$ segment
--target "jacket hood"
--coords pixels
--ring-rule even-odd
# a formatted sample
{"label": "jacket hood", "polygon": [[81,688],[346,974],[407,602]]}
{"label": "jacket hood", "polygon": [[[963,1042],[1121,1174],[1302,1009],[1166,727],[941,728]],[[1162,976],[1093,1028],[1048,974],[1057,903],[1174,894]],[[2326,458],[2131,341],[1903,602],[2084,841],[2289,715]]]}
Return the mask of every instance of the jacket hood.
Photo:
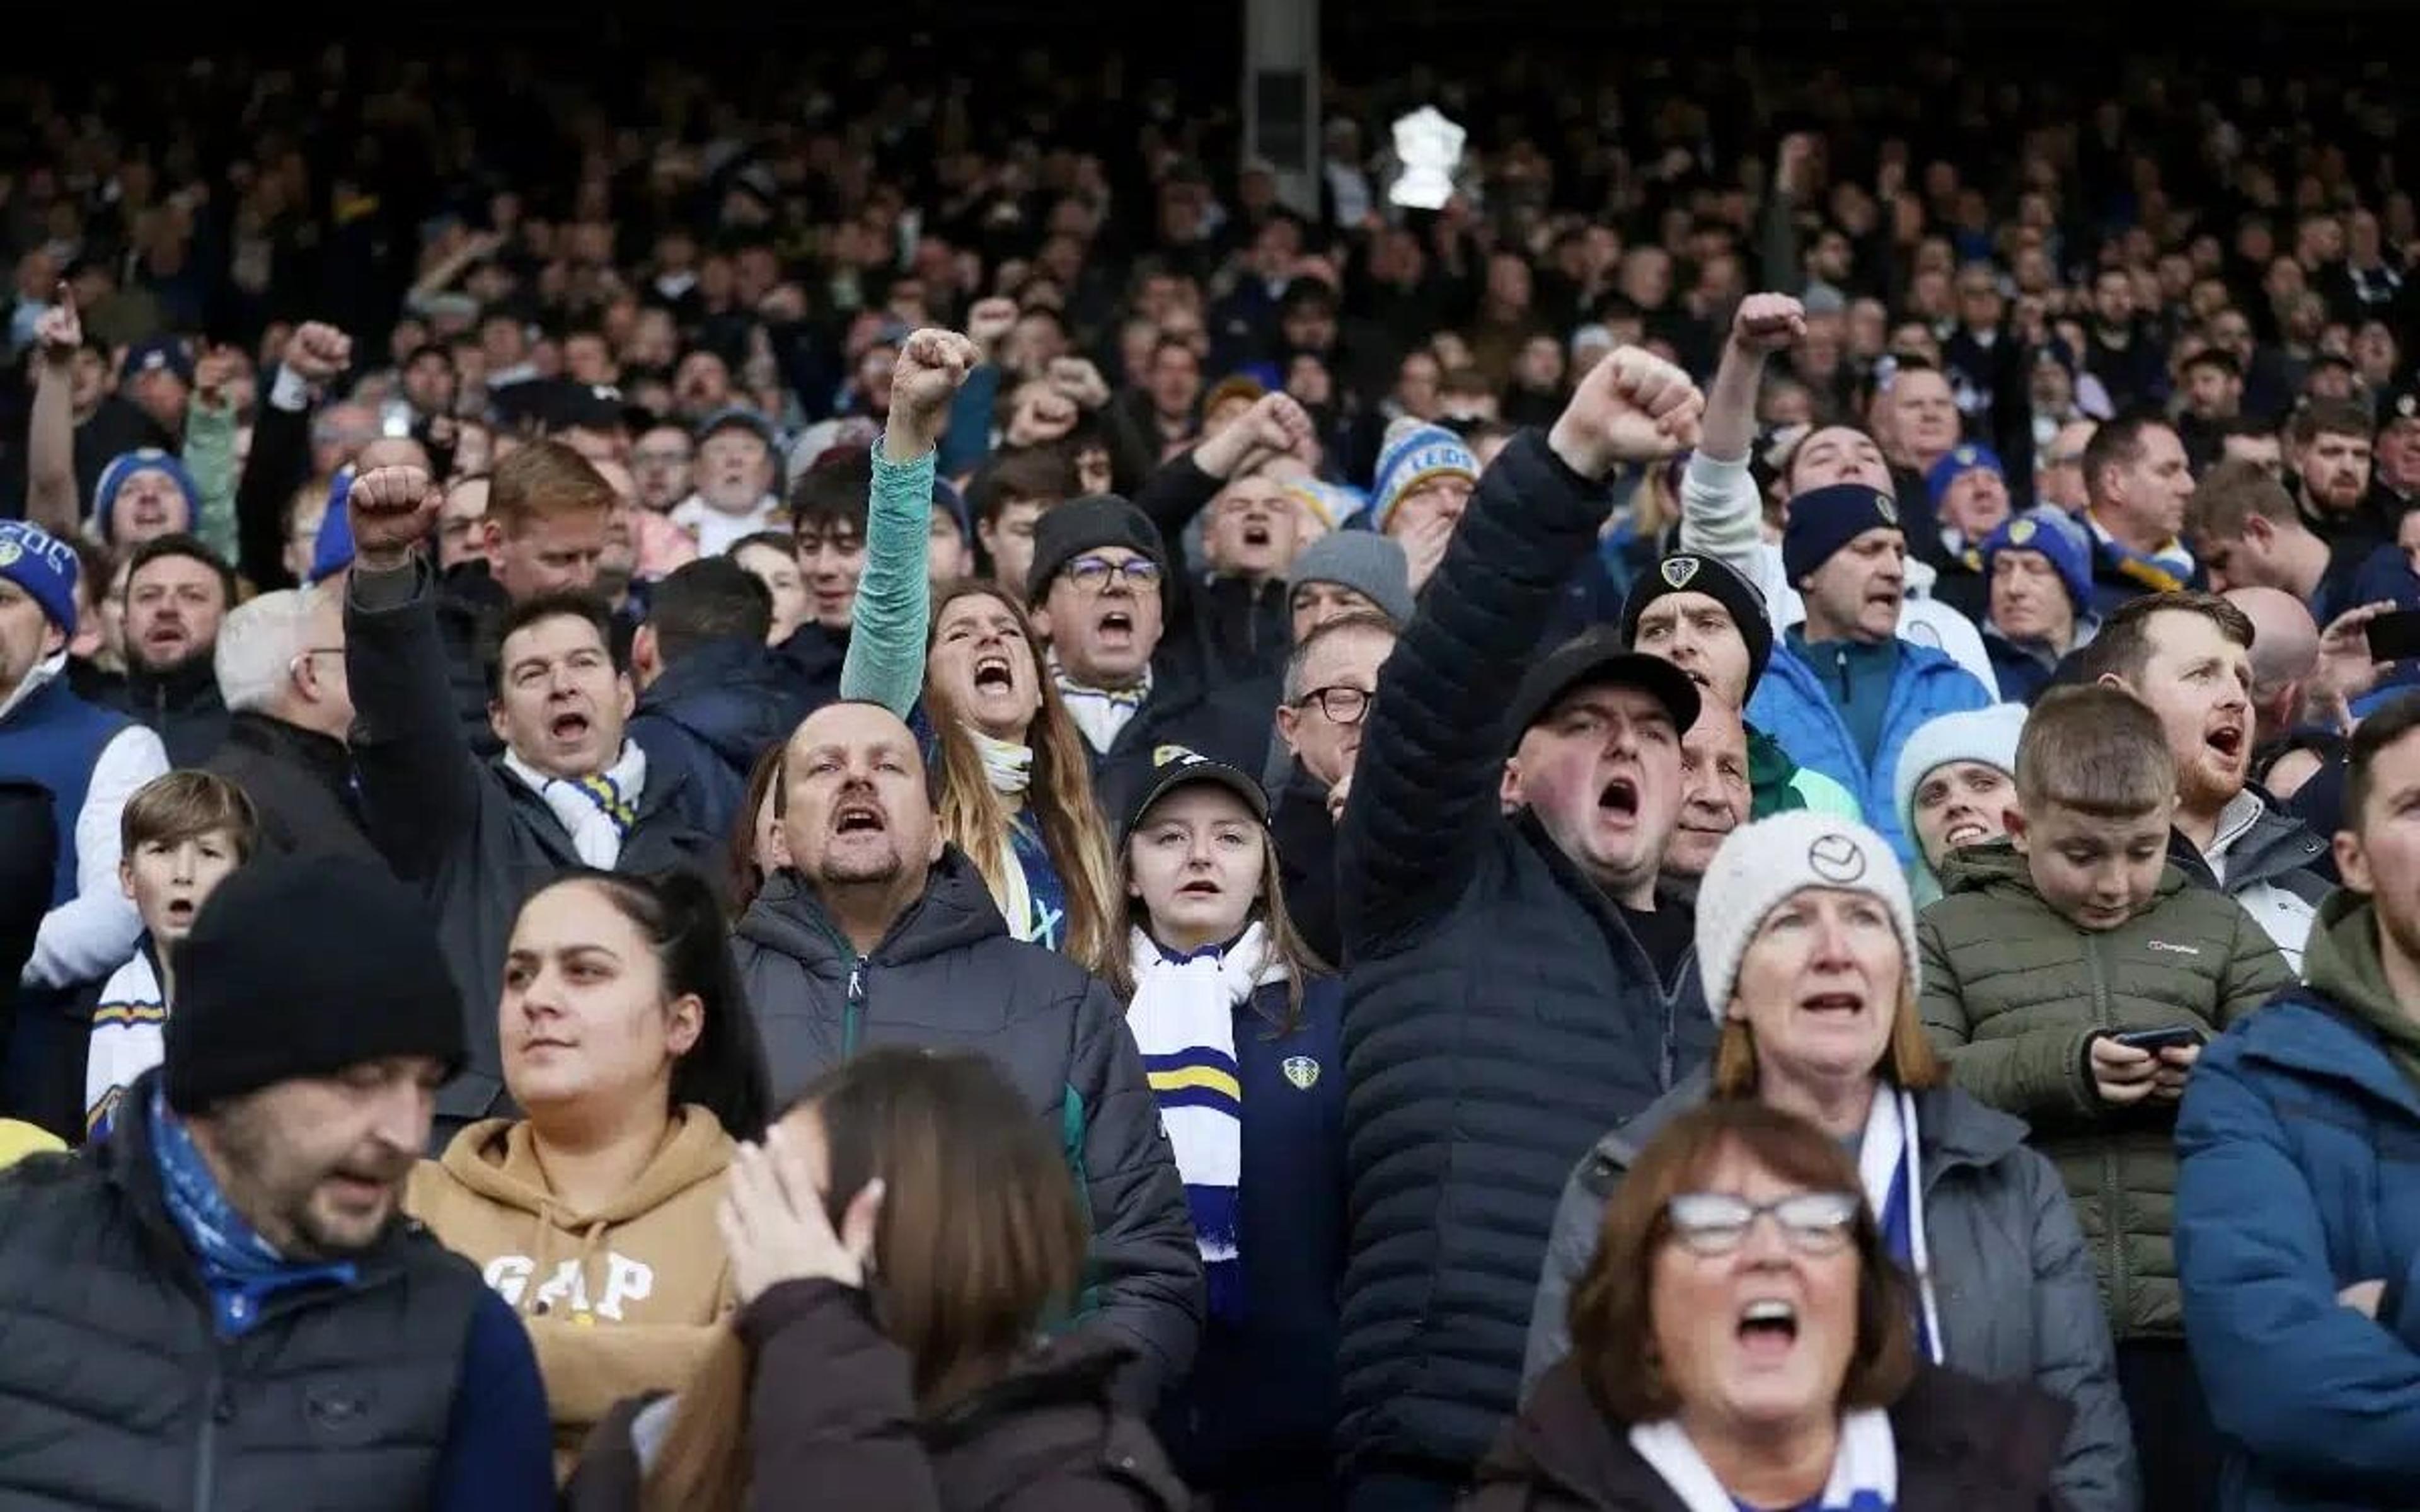
{"label": "jacket hood", "polygon": [[[2040,902],[2040,895],[2032,879],[2025,857],[2016,852],[2012,839],[2004,838],[1958,849],[1947,858],[1941,877],[1945,897],[1972,892],[2013,891]],[[2162,902],[2183,891],[2190,882],[2186,875],[2173,860],[2164,865],[2154,896]]]}
{"label": "jacket hood", "polygon": [[687,1104],[677,1110],[664,1141],[641,1175],[610,1203],[592,1212],[571,1212],[548,1188],[527,1120],[493,1119],[468,1125],[447,1146],[439,1163],[444,1171],[479,1197],[542,1218],[553,1227],[566,1228],[627,1223],[646,1214],[694,1185],[720,1179],[730,1164],[734,1142],[709,1110]]}
{"label": "jacket hood", "polygon": [[2357,1018],[2384,1041],[2392,1057],[2408,1068],[2420,1064],[2420,1024],[2403,1008],[2385,975],[2379,939],[2375,903],[2369,898],[2347,889],[2335,892],[2321,906],[2304,955],[2305,984]]}
{"label": "jacket hood", "polygon": [[[1009,932],[980,874],[955,845],[949,845],[930,872],[923,893],[896,918],[870,957],[887,964],[901,964],[944,954]],[[844,970],[856,953],[812,889],[794,870],[785,869],[770,879],[736,927],[736,935],[813,967],[826,963]]]}
{"label": "jacket hood", "polygon": [[728,763],[745,771],[762,751],[785,739],[796,725],[794,682],[772,652],[758,643],[734,638],[706,645],[667,669],[641,698],[633,719],[652,716],[666,719],[697,735]]}

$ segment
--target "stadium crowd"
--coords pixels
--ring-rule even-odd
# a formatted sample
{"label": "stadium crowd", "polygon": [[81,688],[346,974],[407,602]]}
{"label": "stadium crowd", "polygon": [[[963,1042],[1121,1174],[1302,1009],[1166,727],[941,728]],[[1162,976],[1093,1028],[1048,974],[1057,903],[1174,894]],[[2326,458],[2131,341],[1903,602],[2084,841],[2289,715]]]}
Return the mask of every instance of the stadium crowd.
{"label": "stadium crowd", "polygon": [[[2386,61],[2137,62],[2020,82],[1935,45],[1891,58],[1544,58],[1327,78],[1311,193],[1242,149],[1231,91],[1094,49],[950,61],[922,42],[713,67],[662,53],[609,78],[521,51],[237,56],[0,85],[0,238],[11,260],[0,440],[0,1506],[1658,1509],[1662,1512],[2273,1512],[2410,1506],[2420,1478],[2420,251],[2412,102]],[[1426,103],[1469,131],[1439,207],[1402,203],[1434,140],[1397,119]]]}

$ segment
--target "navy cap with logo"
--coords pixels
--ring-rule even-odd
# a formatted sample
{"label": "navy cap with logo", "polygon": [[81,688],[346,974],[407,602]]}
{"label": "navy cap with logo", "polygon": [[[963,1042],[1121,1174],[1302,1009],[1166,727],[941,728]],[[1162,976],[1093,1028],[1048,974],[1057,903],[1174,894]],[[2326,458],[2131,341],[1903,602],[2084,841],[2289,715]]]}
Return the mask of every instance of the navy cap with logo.
{"label": "navy cap with logo", "polygon": [[1268,814],[1267,797],[1260,784],[1241,769],[1178,745],[1156,746],[1147,776],[1141,780],[1133,801],[1124,807],[1119,841],[1121,850],[1153,808],[1175,791],[1196,784],[1211,784],[1224,788],[1242,801],[1257,822],[1266,825]]}
{"label": "navy cap with logo", "polygon": [[1782,544],[1785,572],[1789,582],[1797,585],[1859,536],[1873,529],[1901,530],[1899,507],[1889,493],[1866,485],[1839,483],[1802,493],[1790,500]]}
{"label": "navy cap with logo", "polygon": [[1677,594],[1699,594],[1714,599],[1727,610],[1745,643],[1750,660],[1745,696],[1752,695],[1769,662],[1775,636],[1762,593],[1750,581],[1720,559],[1694,552],[1677,552],[1660,560],[1652,572],[1641,574],[1630,589],[1619,621],[1621,644],[1635,649],[1644,610],[1659,599]]}
{"label": "navy cap with logo", "polygon": [[2379,394],[2374,422],[2381,432],[2399,423],[2420,422],[2420,384],[2387,388]]}
{"label": "navy cap with logo", "polygon": [[1668,660],[1629,650],[1619,629],[1602,624],[1571,640],[1530,667],[1513,700],[1509,730],[1515,744],[1570,694],[1586,687],[1613,686],[1636,688],[1655,698],[1668,712],[1677,732],[1686,733],[1699,716],[1700,701],[1695,682]]}

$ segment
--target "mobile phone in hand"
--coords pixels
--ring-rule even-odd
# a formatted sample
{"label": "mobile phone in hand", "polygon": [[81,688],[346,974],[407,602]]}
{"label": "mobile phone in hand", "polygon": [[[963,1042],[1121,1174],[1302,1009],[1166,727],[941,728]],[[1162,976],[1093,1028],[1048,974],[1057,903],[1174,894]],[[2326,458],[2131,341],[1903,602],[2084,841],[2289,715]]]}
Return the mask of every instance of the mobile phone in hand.
{"label": "mobile phone in hand", "polygon": [[2168,1048],[2178,1048],[2197,1045],[2203,1042],[2204,1037],[2200,1030],[2189,1026],[2173,1026],[2157,1028],[2116,1033],[2110,1036],[2115,1042],[2132,1048],[2155,1052]]}
{"label": "mobile phone in hand", "polygon": [[2420,610],[2406,609],[2381,615],[2366,625],[2367,643],[2373,659],[2380,661],[2399,661],[2420,657]]}

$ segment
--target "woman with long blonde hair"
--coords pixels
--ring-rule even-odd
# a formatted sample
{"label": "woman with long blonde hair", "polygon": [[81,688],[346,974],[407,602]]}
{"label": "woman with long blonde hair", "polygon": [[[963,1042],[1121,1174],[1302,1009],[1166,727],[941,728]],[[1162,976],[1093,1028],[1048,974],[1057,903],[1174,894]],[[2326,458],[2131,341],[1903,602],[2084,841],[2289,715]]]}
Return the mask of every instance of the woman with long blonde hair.
{"label": "woman with long blonde hair", "polygon": [[743,1307],[680,1393],[620,1403],[590,1440],[565,1500],[577,1512],[729,1512],[775,1505],[1019,1512],[1158,1512],[1189,1504],[1189,1496],[1143,1425],[1119,1405],[1113,1384],[1132,1348],[1080,1326],[1044,1341],[1044,1324],[1072,1308],[1082,1282],[1083,1222],[1076,1191],[1048,1134],[990,1061],[977,1055],[884,1047],[845,1062],[811,1086],[757,1147],[740,1146],[719,1217]]}
{"label": "woman with long blonde hair", "polygon": [[971,346],[952,332],[919,332],[902,349],[884,440],[876,450],[864,562],[840,686],[842,698],[883,704],[917,728],[940,776],[937,805],[942,835],[973,861],[1015,937],[1049,947],[1098,972],[1118,953],[1111,929],[1110,854],[1081,737],[1044,672],[1044,658],[1021,608],[991,585],[965,581],[949,586],[935,604],[927,572],[937,433],[952,396],[973,360]]}

